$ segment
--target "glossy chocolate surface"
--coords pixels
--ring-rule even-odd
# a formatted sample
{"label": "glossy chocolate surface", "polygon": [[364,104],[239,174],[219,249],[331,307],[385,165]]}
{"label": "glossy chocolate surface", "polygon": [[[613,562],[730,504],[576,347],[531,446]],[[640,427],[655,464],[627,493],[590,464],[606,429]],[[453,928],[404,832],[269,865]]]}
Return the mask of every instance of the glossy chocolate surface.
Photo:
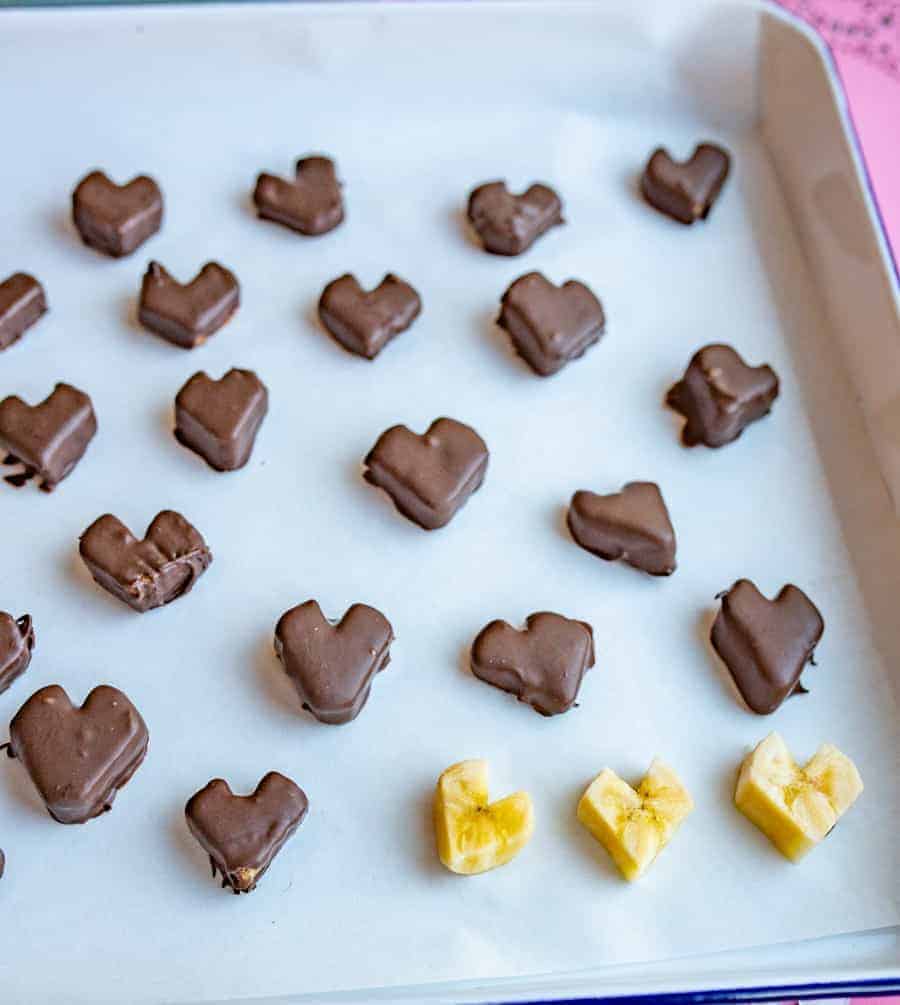
{"label": "glossy chocolate surface", "polygon": [[326,286],[319,300],[318,311],[321,322],[338,343],[351,352],[371,360],[397,335],[409,328],[421,311],[421,302],[415,288],[389,272],[375,289],[366,292],[353,275],[346,274],[334,280]]}
{"label": "glossy chocolate surface", "polygon": [[388,493],[398,511],[424,529],[430,530],[445,526],[483,482],[489,459],[487,446],[474,429],[453,419],[441,418],[433,422],[425,434],[416,434],[404,426],[394,426],[383,433],[365,459],[364,479]]}
{"label": "glossy chocolate surface", "polygon": [[676,539],[667,508],[658,486],[649,482],[633,482],[625,485],[621,492],[606,495],[580,490],[573,495],[567,516],[568,527],[575,541],[582,547],[601,558],[612,561],[621,559],[633,567],[656,576],[668,576],[675,570]]}
{"label": "glossy chocolate surface", "polygon": [[136,539],[124,524],[111,514],[102,515],[81,535],[78,550],[96,583],[140,613],[172,602],[190,591],[198,579],[212,562],[212,555],[199,532],[180,514],[172,511],[162,511],[152,521],[143,540]]}
{"label": "glossy chocolate surface", "polygon": [[691,360],[683,378],[668,391],[666,403],[686,418],[681,437],[685,447],[702,443],[710,447],[720,447],[737,439],[748,425],[766,415],[779,393],[779,379],[769,365],[749,367],[731,346],[720,344],[713,344],[700,349]]}
{"label": "glossy chocolate surface", "polygon": [[528,616],[524,630],[517,630],[503,620],[492,621],[477,636],[471,649],[471,668],[474,675],[487,683],[512,694],[544,716],[564,713],[575,704],[584,674],[594,663],[593,633],[589,624],[548,612],[540,612]]}
{"label": "glossy chocolate surface", "polygon": [[35,406],[30,406],[17,396],[6,397],[0,404],[0,447],[8,454],[4,463],[21,463],[25,469],[24,474],[7,476],[6,480],[19,486],[36,474],[41,480],[41,488],[49,491],[70,474],[85,452],[97,429],[97,422],[91,400],[87,394],[65,383],[58,383],[47,399]]}
{"label": "glossy chocolate surface", "polygon": [[18,340],[48,310],[45,293],[41,285],[34,277],[20,272],[12,275],[0,284],[0,351],[6,349]]}
{"label": "glossy chocolate surface", "polygon": [[539,183],[533,184],[522,194],[510,193],[504,181],[494,181],[477,186],[468,197],[467,217],[481,240],[485,250],[497,255],[514,256],[523,253],[541,236],[553,227],[563,223],[561,199],[552,188]]}
{"label": "glossy chocolate surface", "polygon": [[260,218],[276,222],[307,236],[318,236],[331,231],[343,221],[344,213],[341,186],[337,178],[334,162],[325,156],[311,156],[297,161],[294,180],[289,181],[267,173],[259,174],[253,197]]}
{"label": "glossy chocolate surface", "polygon": [[720,192],[729,173],[730,157],[726,150],[714,144],[702,143],[696,147],[692,157],[686,162],[675,162],[665,149],[659,148],[653,152],[644,171],[641,184],[643,195],[650,204],[663,213],[684,224],[690,224],[707,217]]}
{"label": "glossy chocolate surface", "polygon": [[549,376],[559,371],[566,363],[579,357],[602,336],[605,326],[605,316],[601,303],[586,285],[571,278],[558,288],[538,272],[531,272],[516,279],[503,295],[498,325],[508,332],[518,355],[540,376]]}
{"label": "glossy chocolate surface", "polygon": [[373,677],[390,663],[389,649],[394,637],[391,624],[378,610],[363,604],[353,604],[337,623],[326,620],[316,600],[310,600],[287,611],[278,622],[275,633],[275,649],[305,708],[321,721],[330,724],[341,724],[354,720],[367,701]]}
{"label": "glossy chocolate surface", "polygon": [[824,633],[824,620],[816,607],[803,591],[792,585],[784,586],[773,602],[763,595],[751,581],[742,578],[721,596],[721,608],[712,626],[711,643],[728,669],[740,693],[751,710],[759,714],[773,713],[790,694],[806,692],[800,683],[800,677],[807,664],[812,662],[815,648]]}
{"label": "glossy chocolate surface", "polygon": [[148,730],[137,709],[121,691],[106,684],[93,688],[81,708],[73,706],[66,692],[57,684],[36,691],[16,714],[10,725],[9,756],[20,759],[50,813],[59,823],[83,823],[110,809],[117,791],[127,783],[144,759],[148,744]]}
{"label": "glossy chocolate surface", "polygon": [[176,424],[174,434],[178,441],[199,455],[213,468],[220,471],[235,470],[245,466],[250,457],[258,430],[268,411],[268,391],[256,374],[247,370],[232,369],[218,380],[213,380],[204,372],[195,373],[181,389],[175,399]]}
{"label": "glossy chocolate surface", "polygon": [[6,691],[17,678],[24,674],[30,663],[35,643],[35,634],[32,619],[28,614],[17,619],[6,612],[0,612],[0,693]]}
{"label": "glossy chocolate surface", "polygon": [[73,193],[73,221],[84,243],[109,256],[120,257],[130,254],[146,240],[160,229],[163,215],[163,203],[162,194],[156,182],[150,177],[140,176],[120,187],[100,171],[92,171],[80,182]]}
{"label": "glossy chocolate surface", "polygon": [[253,890],[287,840],[295,833],[308,811],[308,800],[304,792],[290,778],[273,771],[265,775],[251,796],[235,796],[227,782],[220,778],[210,782],[190,799],[185,808],[186,821],[191,832],[209,856],[213,874],[221,873],[223,888],[231,888],[235,894],[248,893]]}
{"label": "glossy chocolate surface", "polygon": [[240,289],[237,279],[231,271],[215,262],[206,263],[194,279],[186,284],[179,283],[156,261],[150,263],[143,278],[139,304],[139,320],[143,326],[181,348],[190,349],[200,345],[227,323],[240,305]]}

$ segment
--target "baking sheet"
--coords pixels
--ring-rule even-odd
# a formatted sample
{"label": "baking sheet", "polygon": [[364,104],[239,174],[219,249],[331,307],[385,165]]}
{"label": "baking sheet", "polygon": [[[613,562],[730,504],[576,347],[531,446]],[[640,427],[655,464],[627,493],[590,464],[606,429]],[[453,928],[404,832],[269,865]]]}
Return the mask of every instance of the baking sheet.
{"label": "baking sheet", "polygon": [[[53,312],[2,360],[2,391],[38,401],[62,378],[92,394],[101,432],[74,474],[49,498],[29,489],[0,495],[8,539],[0,581],[0,609],[34,614],[39,644],[29,674],[0,699],[0,717],[11,716],[34,687],[59,681],[78,699],[104,680],[125,689],[149,722],[152,751],[107,818],[65,829],[45,815],[15,762],[0,785],[0,842],[6,851],[0,979],[11,1000],[204,1000],[567,971],[879,928],[897,923],[897,712],[886,668],[900,649],[882,597],[896,595],[897,527],[886,522],[876,549],[858,550],[854,535],[884,500],[877,468],[852,422],[827,415],[846,387],[749,106],[686,58],[652,5],[639,15],[561,3],[550,20],[542,7],[312,10],[280,8],[2,15],[0,86],[14,89],[7,127],[23,140],[2,165],[0,272],[30,269],[45,283]],[[760,720],[740,707],[705,641],[716,591],[747,575],[771,595],[788,579],[810,592],[828,622],[807,696]],[[734,771],[746,749],[775,727],[801,757],[829,739],[855,758],[867,792],[821,849],[794,868],[730,805]],[[399,637],[363,715],[347,728],[324,727],[301,712],[270,648],[279,613],[313,595],[333,617],[359,599],[382,609]],[[397,421],[419,430],[443,413],[475,425],[493,452],[485,486],[445,531],[424,535],[360,480],[360,461],[380,431]],[[245,792],[270,768],[290,774],[309,792],[312,812],[252,897],[220,892],[182,821],[184,799],[214,775]],[[178,508],[203,531],[217,559],[192,594],[165,610],[138,617],[94,587],[75,555],[77,534],[106,510],[140,532],[161,507]],[[592,622],[599,655],[572,713],[547,721],[467,674],[467,645],[491,617],[517,621],[544,608]],[[496,795],[525,787],[536,801],[537,834],[513,865],[480,878],[454,878],[436,863],[429,820],[432,785],[444,766],[469,755],[489,758]],[[579,792],[605,764],[636,781],[657,753],[683,775],[698,808],[642,883],[627,886],[573,816]],[[724,451],[684,451],[660,398],[698,346],[721,338],[780,372],[783,390],[772,415]],[[528,268],[589,282],[608,309],[607,338],[555,379],[542,382],[521,365],[492,321],[505,286]],[[594,559],[567,540],[561,514],[574,488],[611,491],[638,477],[661,483],[679,538],[679,572],[664,582]],[[173,394],[197,368],[217,377],[232,365],[254,368],[270,387],[271,409],[245,471],[218,475],[171,438]],[[242,310],[208,345],[187,355],[134,326],[134,297],[150,256],[186,280],[210,257],[234,269],[242,283]],[[130,259],[111,263],[80,246],[68,223],[68,192],[95,164],[122,180],[144,170],[160,180],[167,202],[165,230]],[[344,354],[316,326],[313,307],[325,282],[350,269],[369,287],[391,269],[414,283],[424,299],[423,317],[372,365]],[[708,225],[685,230],[652,213],[635,197],[634,173],[659,141],[684,155],[701,136],[722,139],[735,153],[735,171]],[[516,261],[491,258],[472,246],[460,219],[468,189],[488,177],[556,185],[569,221]],[[259,169],[288,173],[295,157],[312,149],[334,154],[346,186],[347,224],[314,241],[254,220],[248,197]],[[733,36],[733,66],[753,55],[749,40]]]}

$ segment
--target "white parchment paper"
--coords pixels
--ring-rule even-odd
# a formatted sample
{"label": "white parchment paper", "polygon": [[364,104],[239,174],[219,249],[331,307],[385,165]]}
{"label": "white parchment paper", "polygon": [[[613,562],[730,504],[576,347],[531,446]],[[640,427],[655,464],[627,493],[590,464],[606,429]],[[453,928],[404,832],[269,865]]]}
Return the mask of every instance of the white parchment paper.
{"label": "white parchment paper", "polygon": [[[0,608],[34,615],[38,642],[32,669],[0,701],[4,722],[36,687],[58,681],[79,701],[100,681],[124,688],[149,722],[151,753],[108,815],[83,827],[61,827],[46,815],[16,762],[2,767],[0,837],[9,864],[0,888],[0,979],[6,1000],[187,1001],[567,971],[872,929],[897,923],[897,727],[887,666],[896,667],[897,532],[777,187],[744,105],[637,14],[559,7],[313,12],[270,7],[7,16],[0,22],[5,129],[0,206],[0,273],[31,270],[46,284],[52,312],[0,361],[0,390],[37,402],[62,378],[92,394],[101,430],[76,472],[50,497],[29,489],[0,492],[4,539]],[[806,681],[811,691],[764,720],[744,710],[706,642],[716,592],[747,575],[769,594],[793,580],[822,608],[828,628]],[[777,728],[800,758],[831,740],[857,761],[867,791],[828,840],[799,866],[790,866],[730,804],[735,771],[747,748]],[[396,627],[392,659],[359,720],[343,728],[321,726],[302,712],[272,652],[273,624],[286,608],[312,596],[334,617],[358,600],[378,606]],[[420,430],[443,413],[475,425],[492,450],[486,484],[445,531],[423,534],[360,479],[360,461],[381,430],[398,421]],[[251,897],[220,891],[183,823],[183,802],[212,776],[248,792],[269,768],[288,773],[309,792],[311,814]],[[77,535],[100,513],[111,510],[139,533],[161,507],[180,509],[207,537],[216,561],[192,594],[166,609],[138,617],[94,586],[76,556]],[[585,679],[579,709],[548,721],[467,673],[467,645],[491,617],[517,621],[546,608],[592,623],[598,663]],[[574,818],[579,793],[605,764],[635,782],[658,753],[683,776],[697,808],[643,882],[628,886]],[[497,796],[522,787],[534,797],[538,830],[511,866],[470,880],[445,873],[434,854],[429,808],[436,775],[454,760],[488,757]],[[684,450],[661,398],[698,346],[718,339],[780,372],[783,390],[771,416],[723,451]],[[507,283],[529,268],[590,283],[609,313],[606,339],[551,381],[534,377],[492,322]],[[660,482],[679,537],[679,571],[663,582],[591,557],[564,532],[563,509],[575,488],[612,491],[639,477]],[[171,438],[173,395],[198,368],[218,377],[231,365],[254,368],[270,388],[271,409],[246,470],[218,475]],[[206,346],[188,355],[134,326],[134,299],[150,256],[186,281],[210,258],[233,268],[243,285],[241,312]],[[161,181],[167,204],[164,230],[130,259],[113,263],[82,247],[68,224],[68,192],[95,165],[121,180],[146,171]],[[347,270],[371,287],[390,269],[412,282],[423,296],[424,315],[373,364],[346,355],[316,325],[313,308],[324,283]],[[553,183],[564,197],[567,221],[517,261],[486,256],[470,242],[460,216],[469,188],[492,177]],[[660,141],[681,156],[709,136],[734,151],[734,172],[708,224],[685,230],[651,211],[635,196],[635,173]],[[346,187],[347,223],[313,241],[255,219],[248,200],[258,170],[288,173],[295,157],[313,149],[334,155]],[[733,34],[727,67],[750,65],[753,40]]]}

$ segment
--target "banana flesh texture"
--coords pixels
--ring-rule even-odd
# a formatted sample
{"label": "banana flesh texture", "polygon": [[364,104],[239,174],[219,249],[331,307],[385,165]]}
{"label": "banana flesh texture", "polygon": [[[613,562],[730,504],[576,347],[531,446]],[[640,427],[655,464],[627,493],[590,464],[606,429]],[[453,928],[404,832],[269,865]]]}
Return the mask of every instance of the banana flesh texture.
{"label": "banana flesh texture", "polygon": [[771,733],[747,756],[741,766],[734,797],[737,808],[757,826],[788,859],[795,862],[800,859],[825,837],[863,791],[863,783],[853,762],[832,744],[824,744],[804,768],[799,767],[779,734]]}
{"label": "banana flesh texture", "polygon": [[482,873],[507,863],[518,854],[531,838],[534,827],[534,814],[530,796],[524,792],[518,792],[494,803],[489,803],[488,766],[486,760],[474,759],[455,764],[442,773],[437,784],[434,803],[434,821],[439,858],[445,867],[455,873],[467,875]]}
{"label": "banana flesh texture", "polygon": [[577,818],[607,850],[626,879],[635,880],[644,872],[670,840],[677,828],[694,807],[691,797],[676,774],[659,759],[654,759],[646,775],[636,790],[609,769],[604,769],[585,791],[577,807]]}

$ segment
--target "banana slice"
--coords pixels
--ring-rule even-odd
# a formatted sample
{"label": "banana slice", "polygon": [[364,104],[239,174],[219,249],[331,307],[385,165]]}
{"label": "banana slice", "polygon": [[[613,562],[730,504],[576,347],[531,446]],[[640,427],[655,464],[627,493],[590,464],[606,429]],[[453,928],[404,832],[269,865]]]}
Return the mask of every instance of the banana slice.
{"label": "banana slice", "polygon": [[577,807],[577,818],[607,850],[626,879],[635,880],[643,873],[669,841],[677,828],[694,807],[691,797],[675,773],[657,758],[653,760],[647,774],[635,790],[608,768],[603,770],[585,791]]}
{"label": "banana slice", "polygon": [[434,821],[439,857],[444,866],[453,872],[467,875],[481,873],[507,863],[518,854],[532,836],[534,825],[533,807],[530,797],[526,792],[518,792],[492,804],[488,802],[488,766],[486,760],[474,759],[456,764],[444,771],[438,780],[434,803]]}
{"label": "banana slice", "polygon": [[780,734],[771,733],[742,762],[734,797],[736,807],[761,830],[789,860],[796,862],[822,840],[863,791],[863,783],[853,762],[832,744],[824,744],[804,768],[798,767]]}

